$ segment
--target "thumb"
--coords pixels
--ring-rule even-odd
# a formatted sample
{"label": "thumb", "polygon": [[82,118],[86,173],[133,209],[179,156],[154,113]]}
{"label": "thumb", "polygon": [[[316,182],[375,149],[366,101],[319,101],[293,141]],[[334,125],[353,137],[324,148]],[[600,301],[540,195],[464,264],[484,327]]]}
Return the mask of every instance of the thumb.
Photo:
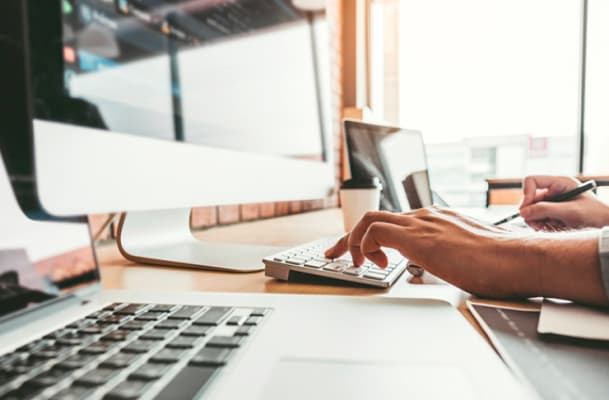
{"label": "thumb", "polygon": [[536,221],[548,219],[553,219],[563,221],[569,216],[570,212],[568,207],[565,207],[565,204],[548,202],[539,202],[525,207],[520,210],[520,213],[523,218],[528,221]]}

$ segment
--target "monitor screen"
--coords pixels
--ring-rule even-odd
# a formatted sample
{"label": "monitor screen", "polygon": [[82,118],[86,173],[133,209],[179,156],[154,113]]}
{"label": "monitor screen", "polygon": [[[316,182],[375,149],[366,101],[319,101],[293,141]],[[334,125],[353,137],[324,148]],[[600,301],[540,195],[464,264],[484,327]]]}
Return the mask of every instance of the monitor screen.
{"label": "monitor screen", "polygon": [[[298,159],[324,160],[322,115],[319,98],[315,32],[312,15],[299,9],[289,0],[53,0],[61,3],[61,19],[36,15],[45,9],[36,7],[31,18],[48,23],[47,30],[51,37],[34,45],[34,73],[35,113],[37,118],[108,130],[114,132]],[[61,21],[61,27],[51,27],[54,20]]]}
{"label": "monitor screen", "polygon": [[[427,164],[424,143],[420,132],[396,127],[379,125],[347,120],[345,124],[345,131],[351,178],[357,180],[368,180],[373,177],[378,177],[383,186],[380,207],[383,211],[402,212],[421,207],[431,205],[432,201],[427,169]],[[417,188],[416,201],[407,193],[410,182]]]}
{"label": "monitor screen", "polygon": [[0,240],[0,320],[23,310],[29,310],[98,283],[99,279],[95,256],[91,244],[88,226],[85,220],[78,219],[37,221],[31,220],[24,215],[17,203],[1,158],[0,159]]}

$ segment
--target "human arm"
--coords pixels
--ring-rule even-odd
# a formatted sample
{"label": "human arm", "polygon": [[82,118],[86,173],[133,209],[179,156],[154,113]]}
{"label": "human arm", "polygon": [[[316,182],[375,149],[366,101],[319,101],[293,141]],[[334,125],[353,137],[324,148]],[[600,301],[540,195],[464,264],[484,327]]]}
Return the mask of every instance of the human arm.
{"label": "human arm", "polygon": [[573,189],[578,186],[580,182],[573,178],[556,176],[528,176],[523,183],[523,200],[520,207],[520,213],[527,224],[538,230],[559,230],[589,228],[594,227],[598,228],[609,225],[609,206],[600,200],[591,192],[583,193],[571,200],[558,203],[543,201],[550,197]]}
{"label": "human arm", "polygon": [[387,266],[387,259],[381,247],[395,248],[413,263],[422,267],[431,273],[471,293],[486,297],[503,298],[543,296],[564,298],[588,304],[605,305],[609,304],[603,285],[599,266],[598,243],[598,230],[555,234],[512,232],[499,227],[489,226],[449,210],[427,208],[408,213],[398,214],[383,212],[370,212],[358,223],[351,233],[347,234],[325,253],[329,257],[337,257],[350,250],[354,264],[359,265],[367,258],[381,267]]}

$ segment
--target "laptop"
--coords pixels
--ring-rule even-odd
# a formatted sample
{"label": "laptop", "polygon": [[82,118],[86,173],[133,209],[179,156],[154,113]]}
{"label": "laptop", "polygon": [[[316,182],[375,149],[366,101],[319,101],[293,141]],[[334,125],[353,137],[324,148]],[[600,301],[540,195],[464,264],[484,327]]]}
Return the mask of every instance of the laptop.
{"label": "laptop", "polygon": [[524,398],[522,389],[488,345],[450,304],[435,300],[337,296],[111,291],[103,289],[87,223],[82,219],[35,221],[29,219],[20,211],[0,160],[0,281],[0,398],[5,399],[271,399],[383,399],[412,398],[427,399]]}

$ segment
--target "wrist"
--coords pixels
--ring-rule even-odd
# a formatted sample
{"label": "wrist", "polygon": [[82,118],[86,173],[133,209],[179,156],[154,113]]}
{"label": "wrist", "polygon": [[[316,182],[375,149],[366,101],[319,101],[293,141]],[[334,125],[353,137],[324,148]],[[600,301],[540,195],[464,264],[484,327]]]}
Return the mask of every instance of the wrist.
{"label": "wrist", "polygon": [[536,265],[530,265],[529,268],[536,270],[533,296],[538,296],[562,298],[582,302],[596,304],[607,304],[607,297],[602,282],[600,271],[598,245],[598,238],[599,232],[595,230],[573,232],[562,234],[541,234],[531,242],[534,261]]}

